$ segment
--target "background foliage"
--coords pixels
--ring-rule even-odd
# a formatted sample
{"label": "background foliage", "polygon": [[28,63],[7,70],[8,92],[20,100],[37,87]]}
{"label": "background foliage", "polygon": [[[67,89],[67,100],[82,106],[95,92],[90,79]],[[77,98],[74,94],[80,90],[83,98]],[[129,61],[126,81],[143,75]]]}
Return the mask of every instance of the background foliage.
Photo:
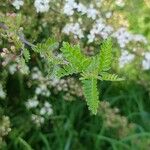
{"label": "background foliage", "polygon": [[[150,4],[149,0],[107,0],[109,1],[97,0],[90,1],[84,0],[79,1],[59,0],[46,0],[43,7],[39,4],[40,0],[25,0],[18,3],[17,0],[0,2],[0,79],[0,148],[3,150],[56,150],[54,149],[63,150],[92,150],[90,149],[99,150],[103,149],[114,150],[149,150],[150,144],[150,71],[150,48],[149,44],[150,32]],[[82,81],[86,84],[91,85],[95,88],[96,82],[98,88],[95,92],[99,92],[101,96],[92,98],[102,100],[98,106],[97,115],[92,115],[87,106],[83,94],[83,90],[87,91],[87,98],[89,98],[90,89],[83,88],[79,79],[79,75],[70,73],[73,70],[69,67],[64,70],[60,70],[60,77],[67,73],[71,75],[59,79],[54,77],[60,66],[67,65],[69,60],[75,66],[77,61],[71,59],[72,51],[70,47],[64,56],[61,54],[71,45],[81,45],[73,48],[86,55],[79,55],[80,57],[87,56],[91,58],[95,57],[95,61],[88,69],[93,73],[98,64],[96,56],[103,53],[102,49],[104,40],[110,37],[112,38],[112,62],[110,71],[124,77],[127,80],[119,82],[97,81],[95,79]],[[109,56],[109,52],[106,61],[104,64],[105,68],[110,67]],[[84,68],[78,68],[79,70],[86,69],[86,61]],[[107,79],[104,73],[103,79]],[[63,58],[67,57],[67,61]]]}

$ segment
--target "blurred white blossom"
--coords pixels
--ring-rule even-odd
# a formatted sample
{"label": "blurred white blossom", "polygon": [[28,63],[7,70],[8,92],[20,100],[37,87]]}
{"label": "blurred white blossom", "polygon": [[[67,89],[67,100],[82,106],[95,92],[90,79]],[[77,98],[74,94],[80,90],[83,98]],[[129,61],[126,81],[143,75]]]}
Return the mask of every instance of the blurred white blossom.
{"label": "blurred white blossom", "polygon": [[106,18],[110,18],[112,16],[112,12],[108,12],[105,14]]}
{"label": "blurred white blossom", "polygon": [[45,119],[45,118],[39,115],[33,114],[31,116],[32,121],[38,126],[40,126],[44,123]]}
{"label": "blurred white blossom", "polygon": [[124,0],[115,0],[116,5],[120,7],[124,7],[125,5],[125,4]]}
{"label": "blurred white blossom", "polygon": [[28,100],[25,104],[28,109],[34,108],[38,106],[39,104],[39,100],[38,102],[37,97],[35,97],[28,99]]}
{"label": "blurred white blossom", "polygon": [[27,65],[23,65],[19,67],[21,69],[19,70],[23,75],[24,73],[24,75],[29,73],[29,67]]}
{"label": "blurred white blossom", "polygon": [[142,66],[144,70],[146,70],[150,69],[150,52],[145,52],[144,55],[144,60],[142,62]]}
{"label": "blurred white blossom", "polygon": [[113,36],[117,39],[118,43],[122,49],[123,48],[132,40],[132,35],[126,30],[128,29],[121,27],[123,28],[118,29],[114,34]]}
{"label": "blurred white blossom", "polygon": [[10,65],[9,65],[8,69],[10,74],[13,75],[17,70],[17,64],[12,64]]}
{"label": "blurred white blossom", "polygon": [[93,18],[91,19],[95,20],[98,14],[98,12],[93,6],[92,4],[87,10],[87,17],[89,18]]}
{"label": "blurred white blossom", "polygon": [[66,25],[63,29],[63,33],[67,34],[68,36],[71,32],[74,36],[74,38],[79,38],[80,39],[84,37],[83,32],[81,28],[79,23],[70,23],[66,24]]}
{"label": "blurred white blossom", "polygon": [[21,9],[19,8],[24,5],[24,0],[14,0],[12,3],[12,4],[17,10]]}
{"label": "blurred white blossom", "polygon": [[50,6],[49,5],[50,0],[35,0],[34,5],[38,14],[40,11],[41,13],[46,12],[48,12]]}
{"label": "blurred white blossom", "polygon": [[77,5],[75,1],[73,0],[66,0],[66,2],[63,9],[64,14],[68,15],[69,16],[73,15],[74,13],[74,7],[75,9]]}
{"label": "blurred white blossom", "polygon": [[120,68],[122,68],[127,64],[128,64],[134,59],[135,55],[131,54],[126,50],[122,50],[121,57],[119,59],[119,64]]}
{"label": "blurred white blossom", "polygon": [[113,31],[113,27],[109,26],[111,25],[107,25],[102,21],[104,20],[100,19],[95,21],[97,22],[95,23],[90,31],[90,35],[89,33],[88,38],[89,41],[88,42],[90,43],[94,41],[97,35],[103,38],[104,39],[105,39],[109,36],[110,36]]}
{"label": "blurred white blossom", "polygon": [[1,82],[0,84],[0,97],[1,99],[5,99],[6,95],[6,94],[3,89]]}
{"label": "blurred white blossom", "polygon": [[85,6],[81,3],[77,4],[76,7],[77,11],[83,14],[87,13],[87,9],[86,6]]}
{"label": "blurred white blossom", "polygon": [[126,28],[123,27],[119,29],[113,34],[113,38],[114,37],[117,39],[118,43],[122,49],[123,48],[126,47],[128,43],[132,41],[139,42],[147,43],[147,42],[146,38],[142,35],[138,34],[133,34],[129,32],[128,32]]}
{"label": "blurred white blossom", "polygon": [[140,34],[135,34],[137,35],[133,35],[133,40],[137,42],[142,42],[146,44],[147,44],[147,40],[144,36]]}
{"label": "blurred white blossom", "polygon": [[40,70],[36,67],[34,67],[32,71],[31,77],[33,80],[37,80],[42,78],[42,74]]}
{"label": "blurred white blossom", "polygon": [[40,115],[48,115],[49,116],[53,114],[53,110],[50,103],[46,102],[45,102],[43,107],[42,107],[40,111]]}
{"label": "blurred white blossom", "polygon": [[35,94],[38,95],[40,95],[48,97],[50,96],[50,91],[48,89],[46,84],[40,84],[35,90]]}

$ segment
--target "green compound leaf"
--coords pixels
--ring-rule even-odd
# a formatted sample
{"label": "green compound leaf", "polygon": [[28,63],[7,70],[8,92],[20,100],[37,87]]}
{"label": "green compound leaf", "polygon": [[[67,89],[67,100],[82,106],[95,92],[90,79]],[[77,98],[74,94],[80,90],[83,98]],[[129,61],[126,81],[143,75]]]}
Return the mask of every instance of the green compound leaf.
{"label": "green compound leaf", "polygon": [[35,46],[34,50],[39,53],[42,54],[47,61],[55,68],[52,74],[53,76],[61,78],[61,77],[68,76],[74,74],[79,74],[80,76],[79,80],[80,79],[83,85],[83,91],[89,110],[93,113],[91,114],[96,114],[97,112],[98,107],[99,103],[99,94],[97,86],[97,82],[98,80],[115,81],[122,81],[123,79],[114,74],[110,74],[106,72],[110,69],[111,65],[112,55],[112,44],[111,39],[109,39],[105,40],[102,44],[100,53],[95,56],[90,57],[86,56],[82,53],[80,48],[78,44],[73,46],[66,42],[63,42],[63,45],[61,49],[62,55],[61,59],[58,59],[53,53],[53,49],[57,46],[57,42],[51,39],[48,39],[45,43],[39,44]]}
{"label": "green compound leaf", "polygon": [[23,55],[25,59],[25,60],[27,63],[30,59],[30,55],[29,50],[25,49],[23,51]]}
{"label": "green compound leaf", "polygon": [[100,63],[99,68],[99,72],[103,71],[107,71],[111,68],[112,56],[112,42],[110,38],[106,40],[102,43],[101,48],[100,55],[99,56],[100,60],[99,58]]}
{"label": "green compound leaf", "polygon": [[97,114],[97,111],[99,103],[99,95],[97,87],[97,79],[91,78],[92,79],[82,80],[83,88],[83,90],[87,103],[88,106],[90,111],[93,113],[91,114]]}
{"label": "green compound leaf", "polygon": [[87,73],[91,72],[90,73],[94,72],[98,72],[99,64],[99,60],[97,56],[89,58],[90,60],[89,61],[90,63],[86,68],[85,72]]}
{"label": "green compound leaf", "polygon": [[58,68],[60,69],[58,70],[56,76],[59,78],[66,76],[71,75],[75,73],[77,73],[75,69],[70,65],[67,65],[62,68]]}
{"label": "green compound leaf", "polygon": [[119,78],[118,75],[114,74],[110,74],[106,72],[99,74],[101,75],[100,80],[109,81],[123,81],[125,79],[123,78]]}
{"label": "green compound leaf", "polygon": [[35,52],[40,53],[49,52],[57,48],[59,44],[58,45],[58,41],[57,43],[53,38],[49,38],[44,42],[36,45],[33,49]]}
{"label": "green compound leaf", "polygon": [[80,72],[86,69],[86,67],[90,64],[90,60],[83,54],[82,54],[79,46],[77,45],[73,46],[72,47],[69,43],[65,42],[63,44],[63,48],[62,46],[61,50],[65,58],[72,66],[74,68],[79,72]]}

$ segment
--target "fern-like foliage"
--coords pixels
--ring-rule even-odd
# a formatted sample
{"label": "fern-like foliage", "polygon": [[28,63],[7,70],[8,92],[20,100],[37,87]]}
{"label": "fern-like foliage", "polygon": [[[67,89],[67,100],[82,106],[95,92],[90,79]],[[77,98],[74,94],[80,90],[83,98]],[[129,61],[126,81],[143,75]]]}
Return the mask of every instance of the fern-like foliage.
{"label": "fern-like foliage", "polygon": [[55,39],[49,38],[45,41],[45,42],[37,44],[33,49],[35,52],[39,53],[50,52],[54,49],[58,47],[58,42],[55,41]]}
{"label": "fern-like foliage", "polygon": [[61,50],[66,60],[71,64],[73,68],[80,72],[84,70],[85,70],[86,66],[87,68],[88,66],[90,62],[90,61],[86,56],[82,54],[80,49],[79,45],[71,46],[69,43],[65,42],[64,41],[63,46],[60,50]]}
{"label": "fern-like foliage", "polygon": [[59,43],[55,41],[55,39],[50,38],[45,41],[45,42],[38,44],[37,45],[33,47],[33,50],[38,53],[42,55],[40,56],[43,56],[47,61],[52,63],[53,64],[59,64],[60,62],[60,60],[54,56],[56,55],[53,54],[53,50],[57,48],[58,48],[59,44]]}
{"label": "fern-like foliage", "polygon": [[102,43],[100,52],[99,57],[99,62],[100,60],[99,64],[100,62],[99,68],[100,73],[102,71],[107,71],[111,68],[112,56],[112,43],[111,39],[107,39],[106,41]]}
{"label": "fern-like foliage", "polygon": [[99,102],[99,95],[97,87],[97,79],[91,78],[92,79],[82,80],[83,87],[83,91],[87,102],[87,104],[92,113],[95,114],[97,113],[97,110]]}
{"label": "fern-like foliage", "polygon": [[98,71],[99,66],[99,62],[100,62],[98,57],[96,56],[94,57],[88,59],[90,59],[90,63],[86,68],[84,72],[88,72],[87,73],[91,72],[92,73],[96,71],[97,73]]}
{"label": "fern-like foliage", "polygon": [[83,85],[83,91],[90,111],[94,114],[98,113],[97,112],[99,101],[99,94],[98,90],[97,85],[98,80],[115,81],[122,81],[123,79],[114,74],[110,74],[107,72],[110,68],[111,67],[112,53],[112,44],[111,39],[107,39],[107,40],[103,42],[100,48],[100,53],[95,56],[91,57],[86,56],[82,53],[80,48],[78,44],[73,46],[66,42],[63,42],[62,48],[60,48],[62,55],[64,59],[62,60],[66,63],[63,63],[59,60],[53,55],[52,50],[57,44],[54,40],[53,40],[48,39],[45,43],[36,45],[37,46],[33,49],[37,52],[40,53],[49,59],[50,63],[51,61],[55,67],[53,67],[58,69],[55,69],[54,73],[56,76],[60,78],[66,76],[74,74],[78,74],[80,75],[80,79]]}
{"label": "fern-like foliage", "polygon": [[29,50],[25,49],[23,51],[23,55],[25,59],[25,60],[27,63],[30,59],[30,55]]}
{"label": "fern-like foliage", "polygon": [[75,73],[80,73],[81,77],[80,79],[82,82],[83,86],[83,90],[87,103],[88,106],[92,113],[96,115],[99,101],[98,96],[99,98],[99,93],[97,87],[97,80],[116,81],[122,81],[123,79],[114,74],[110,74],[105,71],[107,71],[111,68],[112,54],[112,43],[111,39],[107,39],[107,40],[103,42],[100,49],[100,53],[93,57],[87,57],[84,55],[82,53],[79,46],[78,45],[72,46],[68,43],[63,43],[63,47],[61,49],[62,53],[67,61],[68,61],[69,65],[63,66],[63,68],[58,71],[59,77],[61,77]]}
{"label": "fern-like foliage", "polygon": [[104,72],[100,74],[102,76],[98,79],[105,81],[122,81],[125,79],[123,78],[119,78],[118,75],[114,74],[106,73],[108,72]]}
{"label": "fern-like foliage", "polygon": [[57,70],[57,77],[61,78],[62,77],[74,74],[75,73],[79,73],[70,65],[66,65],[62,68],[59,68],[58,72]]}

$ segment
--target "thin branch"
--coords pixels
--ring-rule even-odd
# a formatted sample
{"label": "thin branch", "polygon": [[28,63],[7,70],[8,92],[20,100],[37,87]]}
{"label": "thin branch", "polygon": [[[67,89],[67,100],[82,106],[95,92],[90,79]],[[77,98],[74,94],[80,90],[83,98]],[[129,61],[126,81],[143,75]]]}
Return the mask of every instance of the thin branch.
{"label": "thin branch", "polygon": [[[25,39],[27,38],[25,38],[23,33],[18,35],[22,43],[26,44],[28,46],[32,47],[36,46]],[[2,28],[4,30],[8,30],[9,29],[8,26],[1,22],[0,23],[0,28]]]}

